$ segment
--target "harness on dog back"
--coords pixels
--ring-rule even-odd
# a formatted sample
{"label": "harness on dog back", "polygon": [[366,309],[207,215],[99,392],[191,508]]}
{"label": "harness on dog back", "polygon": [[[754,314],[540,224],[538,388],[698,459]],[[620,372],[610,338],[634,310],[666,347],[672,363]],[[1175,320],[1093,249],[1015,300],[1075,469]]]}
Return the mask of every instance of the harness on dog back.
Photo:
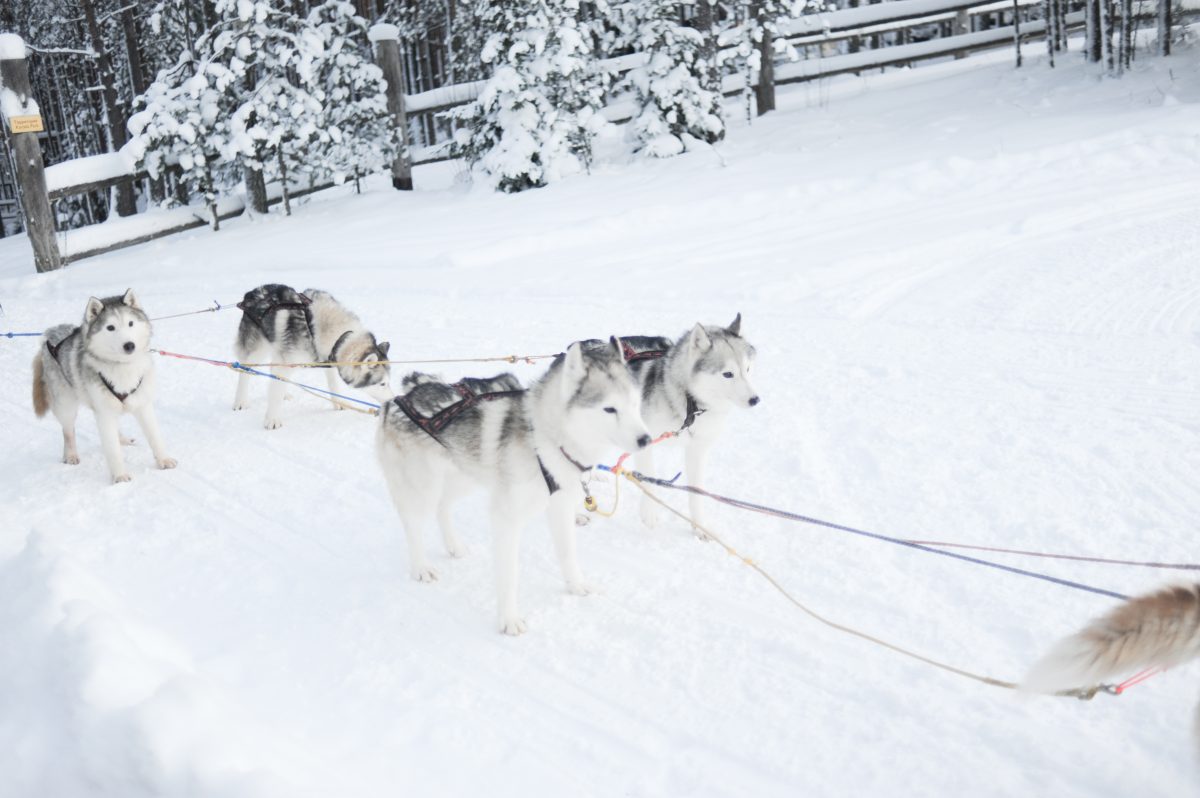
{"label": "harness on dog back", "polygon": [[[283,310],[298,310],[302,312],[304,317],[306,326],[315,352],[315,331],[310,306],[312,299],[305,294],[295,291],[298,301],[285,300],[276,296],[264,296],[261,301],[251,302],[246,300],[255,292],[251,292],[239,302],[235,306],[256,324],[266,337],[270,340],[272,333],[266,325],[267,318],[272,316],[275,312]],[[344,333],[342,338],[349,334]],[[340,337],[338,344],[342,341]]]}
{"label": "harness on dog back", "polygon": [[79,332],[80,328],[76,326],[69,334],[65,336],[56,344],[52,343],[47,339],[46,343],[46,347],[51,356],[61,369],[61,362],[59,356],[60,350],[65,343]]}
{"label": "harness on dog back", "polygon": [[408,418],[442,446],[446,445],[440,438],[441,432],[451,423],[464,412],[482,402],[521,395],[525,393],[524,388],[506,388],[498,390],[479,390],[485,386],[515,384],[515,378],[504,376],[485,380],[468,379],[449,385],[458,395],[457,401],[442,407],[431,415],[424,415],[414,404],[411,398],[411,393],[394,397],[393,401]]}
{"label": "harness on dog back", "polygon": [[[629,336],[618,338],[621,342],[625,361],[630,364],[637,363],[643,361],[660,359],[666,355],[674,343],[668,338],[653,336]],[[685,431],[693,425],[697,417],[705,412],[690,393],[685,392],[685,417],[682,426],[678,429],[677,433]]]}

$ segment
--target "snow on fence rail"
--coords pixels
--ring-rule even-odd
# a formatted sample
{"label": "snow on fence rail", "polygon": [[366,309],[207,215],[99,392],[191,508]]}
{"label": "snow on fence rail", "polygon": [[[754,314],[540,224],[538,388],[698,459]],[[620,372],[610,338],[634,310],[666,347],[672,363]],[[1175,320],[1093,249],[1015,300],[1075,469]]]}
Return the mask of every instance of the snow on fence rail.
{"label": "snow on fence rail", "polygon": [[[23,108],[32,103],[24,58],[25,44],[13,34],[0,34],[0,71],[10,102],[0,103],[0,111],[11,127],[14,153],[18,155],[22,205],[38,271],[53,270],[68,262],[209,224],[205,209],[188,206],[127,217],[55,235],[49,201],[148,177],[136,171],[133,160],[123,152],[100,154],[44,168],[35,132],[17,132],[10,108]],[[1042,0],[892,0],[883,3],[803,16],[781,24],[781,35],[794,46],[812,47],[856,37],[906,29],[956,19],[958,34],[926,41],[779,64],[766,82],[773,86],[950,56],[960,56],[1013,43],[1015,30],[1011,25],[970,33],[969,15],[1000,13],[1040,5]],[[411,190],[411,166],[447,160],[445,144],[412,149],[406,117],[440,112],[475,101],[486,81],[473,81],[405,95],[403,68],[399,57],[398,30],[392,25],[375,25],[370,37],[388,85],[388,106],[405,140],[404,152],[392,166],[393,186]],[[635,53],[600,61],[600,68],[619,75],[645,63],[645,53]],[[605,116],[613,122],[627,121],[635,111],[628,98],[616,98],[605,110]],[[218,203],[217,216],[222,221],[245,212],[242,198],[228,198]],[[1043,20],[1028,20],[1021,24],[1021,40],[1042,38],[1047,30]],[[729,75],[721,82],[724,95],[734,96],[747,89],[744,75]],[[1200,0],[1175,0],[1181,15],[1200,12]],[[1084,24],[1082,11],[1066,15],[1069,30]],[[289,194],[296,197],[328,186],[305,187]],[[279,187],[274,186],[268,201],[278,201]],[[1152,17],[1153,13],[1139,9],[1136,19]]]}

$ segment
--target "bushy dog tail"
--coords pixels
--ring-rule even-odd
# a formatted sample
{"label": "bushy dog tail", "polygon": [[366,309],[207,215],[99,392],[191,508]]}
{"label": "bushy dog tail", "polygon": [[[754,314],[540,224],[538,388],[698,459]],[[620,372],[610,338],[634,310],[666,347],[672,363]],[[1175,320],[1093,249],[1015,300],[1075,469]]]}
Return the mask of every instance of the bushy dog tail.
{"label": "bushy dog tail", "polygon": [[1091,622],[1078,633],[1061,641],[1033,666],[1022,686],[1037,693],[1092,686],[1110,677],[1150,667],[1170,667],[1200,656],[1200,584],[1171,587],[1133,599]]}
{"label": "bushy dog tail", "polygon": [[49,392],[44,378],[42,350],[33,359],[32,403],[35,414],[38,418],[44,417],[50,407]]}

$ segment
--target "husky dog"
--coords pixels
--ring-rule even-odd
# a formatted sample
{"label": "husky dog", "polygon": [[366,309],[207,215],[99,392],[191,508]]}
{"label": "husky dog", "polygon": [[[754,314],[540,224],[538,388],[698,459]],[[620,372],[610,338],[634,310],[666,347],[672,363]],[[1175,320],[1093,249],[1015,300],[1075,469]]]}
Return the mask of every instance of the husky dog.
{"label": "husky dog", "polygon": [[448,385],[417,374],[408,380],[409,392],[384,405],[377,436],[377,454],[407,538],[412,577],[425,582],[437,578],[425,559],[421,537],[431,515],[437,514],[448,552],[454,557],[462,551],[450,522],[452,502],[475,485],[489,489],[500,631],[514,636],[526,630],[517,605],[519,533],[531,517],[545,508],[568,591],[581,596],[590,592],[577,562],[573,518],[584,497],[581,479],[584,470],[614,449],[629,451],[644,447],[651,441],[641,417],[637,385],[626,364],[620,342],[613,338],[606,347],[588,347],[578,342],[571,345],[528,390],[522,390],[512,374]]}
{"label": "husky dog", "polygon": [[[389,342],[378,342],[357,317],[324,291],[309,289],[302,294],[287,286],[269,283],[247,293],[238,307],[243,310],[235,345],[236,356],[243,361],[264,360],[287,363],[321,362],[359,364],[328,367],[326,373],[330,392],[338,392],[337,378],[384,403],[393,395],[388,386],[390,371],[386,362],[375,366],[376,361],[387,361]],[[268,388],[268,406],[264,424],[268,430],[282,426],[280,413],[287,383],[272,379]],[[233,410],[247,408],[250,376],[242,371],[239,376]],[[273,367],[275,376],[285,376],[286,367]],[[338,409],[342,406],[330,399]]]}
{"label": "husky dog", "polygon": [[[655,433],[679,431],[685,450],[685,474],[688,485],[703,486],[707,453],[722,431],[729,411],[736,407],[754,407],[761,401],[750,380],[756,350],[743,338],[740,312],[728,327],[696,325],[675,342],[660,338],[624,339],[628,342],[642,341],[645,352],[630,351],[626,355],[641,387],[643,418]],[[647,526],[656,526],[661,508],[647,497],[643,497],[640,509],[641,518]],[[654,474],[653,446],[637,455],[634,466],[643,473]],[[701,497],[692,493],[689,497],[690,516],[697,523],[703,523]]]}
{"label": "husky dog", "polygon": [[1115,675],[1147,668],[1168,668],[1200,657],[1200,584],[1169,587],[1150,594],[1134,598],[1091,622],[1078,633],[1061,641],[1034,665],[1022,685],[1027,690],[1052,693],[1060,690],[1089,687]]}
{"label": "husky dog", "polygon": [[122,413],[128,412],[136,417],[147,438],[159,469],[176,468],[176,461],[167,456],[154,414],[155,376],[149,345],[151,325],[132,291],[128,289],[123,296],[88,299],[82,326],[58,325],[47,330],[33,362],[33,407],[38,418],[51,409],[62,426],[64,443],[63,463],[79,464],[75,432],[75,422],[80,405],[90,407],[95,414],[104,454],[114,482],[127,482],[132,478],[126,469],[120,447],[134,442],[119,435],[118,421]]}

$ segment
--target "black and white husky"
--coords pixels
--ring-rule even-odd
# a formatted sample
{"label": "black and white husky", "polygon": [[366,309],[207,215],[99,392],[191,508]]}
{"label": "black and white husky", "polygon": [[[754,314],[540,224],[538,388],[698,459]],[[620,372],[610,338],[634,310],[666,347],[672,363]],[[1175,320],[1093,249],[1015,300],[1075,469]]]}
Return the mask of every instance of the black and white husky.
{"label": "black and white husky", "polygon": [[[703,486],[705,464],[709,450],[722,431],[731,409],[755,407],[761,400],[750,380],[756,349],[743,338],[740,312],[728,328],[698,324],[673,343],[666,339],[627,339],[631,344],[640,341],[644,351],[626,353],[641,388],[643,417],[654,434],[677,431],[684,448],[685,479],[688,485]],[[649,526],[656,525],[660,517],[660,506],[643,496],[640,511],[642,520]],[[655,475],[653,446],[635,456],[634,466],[643,473]],[[702,497],[692,493],[689,497],[690,516],[697,523],[703,523]]]}
{"label": "black and white husky", "polygon": [[149,344],[152,327],[131,289],[121,296],[88,300],[82,325],[61,324],[46,330],[38,352],[33,361],[33,404],[36,415],[41,418],[51,409],[63,428],[63,463],[78,464],[75,424],[79,406],[91,407],[96,417],[102,448],[114,482],[125,482],[131,479],[124,463],[120,445],[134,442],[120,435],[118,425],[122,413],[131,413],[136,417],[148,441],[159,469],[171,469],[178,463],[166,454],[154,413],[155,375]]}
{"label": "black and white husky", "polygon": [[638,387],[625,362],[622,345],[614,338],[603,348],[573,343],[528,390],[522,390],[512,374],[448,385],[418,374],[404,380],[411,390],[384,405],[377,436],[377,453],[394,503],[405,529],[412,577],[426,582],[437,577],[425,558],[422,537],[430,518],[437,515],[448,552],[456,557],[462,550],[451,523],[451,504],[472,487],[482,486],[490,492],[499,629],[506,634],[520,634],[526,627],[517,605],[518,553],[520,531],[533,516],[546,509],[567,590],[580,596],[590,592],[576,559],[574,517],[585,496],[581,481],[583,470],[615,451],[639,450],[651,441],[641,415]]}
{"label": "black and white husky", "polygon": [[[339,392],[338,377],[348,386],[361,390],[383,403],[392,397],[389,382],[390,370],[386,362],[390,343],[377,341],[356,316],[326,292],[310,288],[302,294],[287,286],[276,284],[267,284],[247,292],[238,307],[243,311],[235,345],[236,356],[242,361],[268,361],[278,363],[343,363],[326,369],[329,392]],[[268,389],[268,405],[264,425],[268,430],[282,426],[280,414],[287,384],[271,379]],[[252,375],[242,372],[239,377],[233,410],[241,410],[248,406],[249,383]],[[288,367],[273,367],[272,372],[287,378]]]}

